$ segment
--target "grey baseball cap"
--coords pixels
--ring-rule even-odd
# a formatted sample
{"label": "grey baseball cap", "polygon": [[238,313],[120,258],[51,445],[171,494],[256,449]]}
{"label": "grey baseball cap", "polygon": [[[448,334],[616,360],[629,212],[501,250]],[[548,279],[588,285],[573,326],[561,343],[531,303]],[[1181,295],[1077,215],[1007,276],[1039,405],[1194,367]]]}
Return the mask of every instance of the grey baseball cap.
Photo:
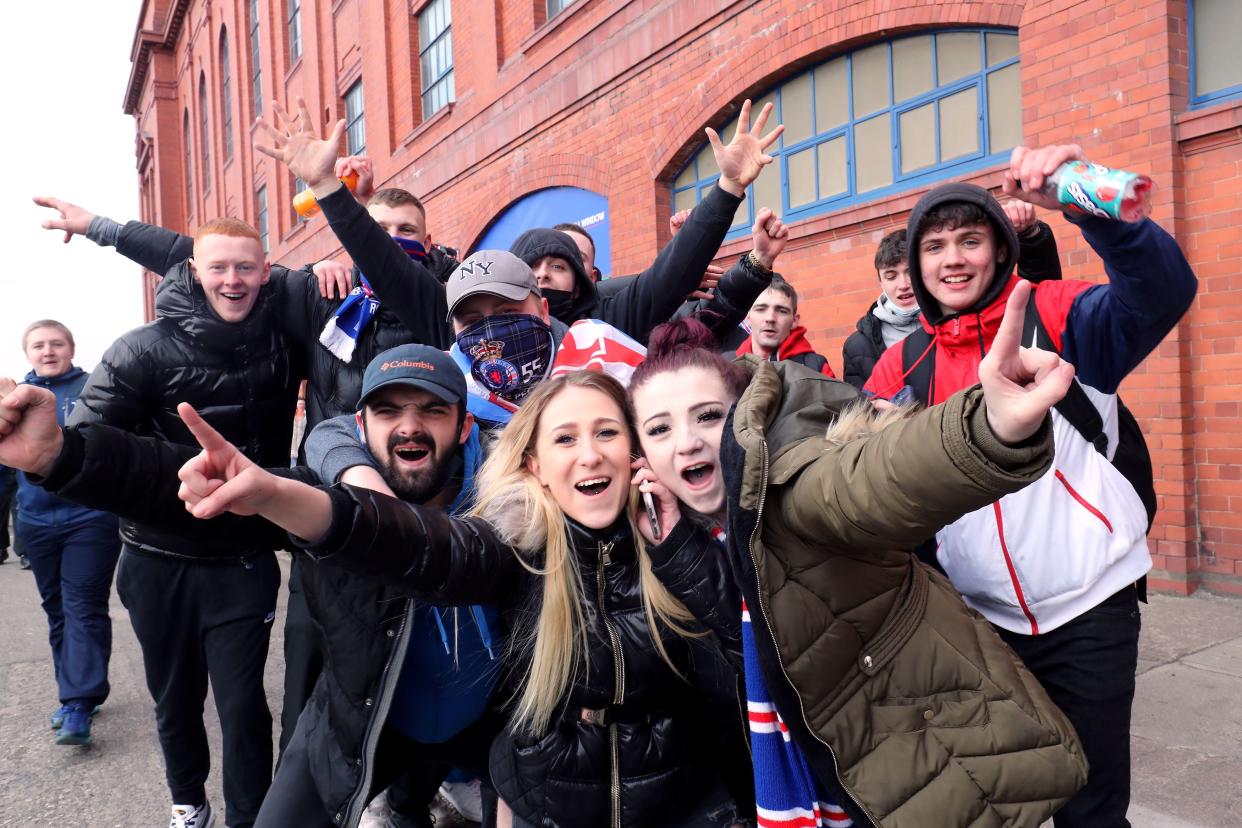
{"label": "grey baseball cap", "polygon": [[467,391],[464,374],[449,355],[430,346],[419,344],[406,344],[385,351],[376,356],[365,369],[359,407],[377,390],[390,385],[403,385],[416,387],[429,392],[450,404],[460,404],[466,399]]}
{"label": "grey baseball cap", "polygon": [[515,301],[523,300],[532,293],[542,296],[533,272],[526,263],[510,252],[498,250],[481,250],[471,255],[452,273],[446,285],[446,295],[448,307],[448,318],[451,323],[454,310],[464,299],[479,294],[491,294]]}

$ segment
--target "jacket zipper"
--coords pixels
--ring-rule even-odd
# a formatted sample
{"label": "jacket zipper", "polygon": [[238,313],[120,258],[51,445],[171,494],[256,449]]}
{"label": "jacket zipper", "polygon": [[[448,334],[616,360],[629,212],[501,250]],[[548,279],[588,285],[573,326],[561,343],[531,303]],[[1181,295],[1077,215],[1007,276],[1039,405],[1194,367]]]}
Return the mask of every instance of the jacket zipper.
{"label": "jacket zipper", "polygon": [[[605,569],[611,562],[610,554],[616,541],[607,543],[600,542],[598,547],[597,576],[597,603],[601,620],[607,632],[613,653],[614,669],[614,693],[612,704],[617,705],[623,703],[625,691],[625,666],[619,636],[606,611],[605,602],[607,585]],[[610,722],[608,726],[610,757],[610,825],[614,828],[621,828],[621,800],[619,761],[619,740],[615,722]]]}
{"label": "jacket zipper", "polygon": [[[881,823],[858,799],[841,779],[839,765],[835,752],[830,745],[819,736],[809,724],[802,699],[788,675],[779,648],[774,646],[776,657],[784,679],[794,692],[798,702],[801,721],[809,734],[826,748],[833,763],[833,770],[840,787],[857,807],[876,827]],[[769,478],[769,461],[767,441],[761,439],[762,477],[759,501],[756,512],[755,524],[748,542],[748,549],[758,585],[759,570],[755,551],[755,544],[762,518]],[[765,598],[761,590],[756,589],[760,614],[767,629],[772,630],[768,616]]]}
{"label": "jacket zipper", "polygon": [[375,754],[382,731],[383,724],[387,719],[396,687],[396,678],[399,674],[404,661],[415,604],[412,599],[407,599],[406,608],[396,634],[396,640],[381,677],[379,699],[373,703],[373,711],[363,738],[361,755],[358,760],[363,768],[358,786],[343,811],[336,814],[335,822],[348,828],[357,826],[367,805],[366,796],[372,786],[373,776],[373,764],[371,760]]}

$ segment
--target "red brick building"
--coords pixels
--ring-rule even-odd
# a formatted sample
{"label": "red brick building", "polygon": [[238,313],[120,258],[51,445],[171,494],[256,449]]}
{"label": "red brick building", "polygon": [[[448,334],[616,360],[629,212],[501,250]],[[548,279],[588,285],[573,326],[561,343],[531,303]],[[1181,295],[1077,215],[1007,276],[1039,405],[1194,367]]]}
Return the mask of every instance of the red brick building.
{"label": "red brick building", "polygon": [[[727,124],[745,97],[777,101],[787,130],[775,165],[758,181],[721,258],[742,252],[749,205],[777,207],[792,226],[792,241],[779,266],[803,293],[802,318],[819,350],[840,366],[840,344],[878,291],[870,259],[882,233],[900,224],[929,183],[957,177],[996,188],[1011,146],[1079,141],[1094,160],[1151,173],[1159,185],[1155,218],[1179,239],[1202,281],[1192,312],[1123,389],[1148,432],[1162,510],[1151,536],[1157,586],[1185,593],[1203,587],[1242,594],[1242,64],[1242,5],[1230,0],[1004,0],[994,2],[710,0],[146,0],[135,37],[125,109],[135,116],[143,219],[183,230],[219,213],[240,216],[265,230],[274,260],[300,264],[340,250],[322,218],[299,223],[289,206],[296,184],[252,148],[258,117],[301,94],[325,125],[347,116],[351,149],[365,146],[381,183],[408,188],[426,202],[434,239],[467,250],[478,244],[510,206],[548,187],[579,187],[603,199],[607,209],[593,216],[612,253],[604,272],[637,273],[668,237],[667,220],[675,206],[690,206],[713,175],[702,128]],[[1102,279],[1101,268],[1072,227],[1052,217],[1069,277]]]}

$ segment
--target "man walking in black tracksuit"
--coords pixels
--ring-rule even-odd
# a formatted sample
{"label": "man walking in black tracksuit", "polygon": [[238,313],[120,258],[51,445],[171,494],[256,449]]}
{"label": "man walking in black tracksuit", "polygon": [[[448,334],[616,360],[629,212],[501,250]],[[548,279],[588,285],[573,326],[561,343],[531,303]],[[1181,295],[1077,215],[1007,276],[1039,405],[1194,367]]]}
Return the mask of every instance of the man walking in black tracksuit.
{"label": "man walking in black tracksuit", "polygon": [[[271,721],[262,682],[280,575],[272,549],[238,539],[220,543],[127,521],[122,523],[123,552],[117,575],[118,593],[128,610],[142,650],[148,688],[155,702],[157,726],[173,805],[171,825],[177,828],[210,828],[215,817],[204,790],[210,759],[202,713],[209,678],[223,733],[223,785],[229,827],[251,827],[270,781],[272,764]],[[179,401],[192,402],[255,461],[270,466],[286,464],[297,388],[304,370],[272,323],[268,271],[258,233],[238,219],[216,219],[199,228],[192,258],[169,271],[164,283],[184,288],[177,296],[163,289],[157,299],[159,319],[122,336],[110,347],[88,381],[68,424],[101,423],[183,444],[194,440],[174,410]]]}

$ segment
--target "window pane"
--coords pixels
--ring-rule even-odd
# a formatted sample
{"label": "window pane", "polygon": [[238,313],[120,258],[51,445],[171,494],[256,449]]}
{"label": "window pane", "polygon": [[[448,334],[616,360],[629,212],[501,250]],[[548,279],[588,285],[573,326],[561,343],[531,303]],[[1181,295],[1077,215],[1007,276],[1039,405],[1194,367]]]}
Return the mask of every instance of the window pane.
{"label": "window pane", "polygon": [[854,144],[856,179],[856,192],[860,193],[888,185],[893,182],[892,167],[892,143],[890,131],[890,117],[887,113],[854,126]]}
{"label": "window pane", "polygon": [[854,112],[854,117],[861,117],[889,105],[888,44],[879,44],[854,53],[852,59],[852,77]]}
{"label": "window pane", "polygon": [[976,86],[940,100],[940,146],[942,163],[964,155],[973,154],[979,152],[978,139],[978,92]]}
{"label": "window pane", "polygon": [[[709,142],[699,153],[697,159],[699,179],[704,179],[719,173],[719,169],[716,163],[714,154]],[[721,139],[726,143],[729,141],[732,134],[731,128],[727,137],[721,132]]]}
{"label": "window pane", "polygon": [[807,149],[788,157],[788,183],[790,207],[794,208],[811,202],[816,199],[815,175],[815,149]]}
{"label": "window pane", "polygon": [[815,69],[814,74],[816,125],[817,132],[822,133],[844,124],[849,118],[849,101],[846,83],[846,58],[839,58]]}
{"label": "window pane", "polygon": [[800,142],[811,137],[813,133],[811,94],[811,74],[804,74],[784,85],[781,92],[781,122],[785,127],[783,139],[786,146]]}
{"label": "window pane", "polygon": [[1242,50],[1239,46],[1239,34],[1242,30],[1242,3],[1237,0],[1192,0],[1194,19],[1195,88],[1192,93],[1197,96],[1242,84]]}
{"label": "window pane", "polygon": [[895,101],[902,101],[930,91],[933,87],[932,54],[932,42],[930,36],[901,39],[893,43],[893,80]]}
{"label": "window pane", "polygon": [[1011,149],[1022,142],[1022,109],[1020,79],[1020,64],[1014,64],[989,74],[987,83],[989,139],[989,153],[995,153]]}
{"label": "window pane", "polygon": [[987,33],[985,37],[986,43],[987,61],[990,66],[1019,56],[1019,39],[1017,35],[994,33]]}
{"label": "window pane", "polygon": [[819,197],[823,199],[848,192],[848,171],[846,155],[846,138],[842,136],[816,146],[819,183]]}
{"label": "window pane", "polygon": [[973,73],[980,72],[980,46],[978,33],[945,33],[936,36],[938,83],[942,86]]}
{"label": "window pane", "polygon": [[692,158],[691,160],[677,177],[674,182],[674,187],[679,188],[688,186],[696,180],[695,165]]}
{"label": "window pane", "polygon": [[901,172],[906,174],[915,170],[932,165],[936,162],[934,135],[934,118],[933,103],[900,114],[899,121]]}
{"label": "window pane", "polygon": [[697,204],[696,188],[691,188],[674,194],[674,201],[673,208],[674,212],[680,212],[681,210],[693,208]]}
{"label": "window pane", "polygon": [[753,199],[755,211],[763,207],[769,207],[777,217],[783,216],[783,210],[781,194],[780,163],[776,162],[765,166],[753,186]]}

